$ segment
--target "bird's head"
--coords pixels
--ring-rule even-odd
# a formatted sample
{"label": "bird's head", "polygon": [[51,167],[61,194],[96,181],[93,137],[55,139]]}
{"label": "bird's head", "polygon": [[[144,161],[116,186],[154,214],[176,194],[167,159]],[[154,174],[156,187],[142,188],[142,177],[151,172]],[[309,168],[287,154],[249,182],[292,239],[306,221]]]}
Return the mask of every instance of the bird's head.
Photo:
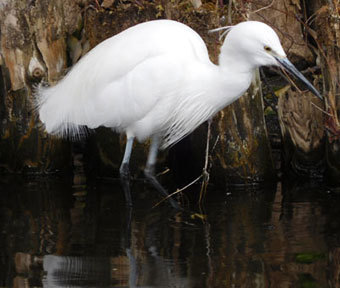
{"label": "bird's head", "polygon": [[238,24],[229,28],[228,27],[228,32],[221,49],[221,57],[239,59],[240,67],[246,63],[250,69],[256,68],[262,66],[278,66],[282,68],[304,83],[311,92],[321,99],[323,99],[321,95],[314,87],[295,67],[288,59],[283,49],[278,36],[272,28],[266,24],[256,21],[246,21]]}
{"label": "bird's head", "polygon": [[222,48],[222,54],[226,49],[225,53],[237,54],[245,60],[252,66],[255,67],[273,65],[277,65],[276,58],[285,58],[286,56],[279,39],[274,30],[269,26],[261,22],[253,21],[245,21],[247,22],[242,22],[234,26],[232,26],[224,41]]}

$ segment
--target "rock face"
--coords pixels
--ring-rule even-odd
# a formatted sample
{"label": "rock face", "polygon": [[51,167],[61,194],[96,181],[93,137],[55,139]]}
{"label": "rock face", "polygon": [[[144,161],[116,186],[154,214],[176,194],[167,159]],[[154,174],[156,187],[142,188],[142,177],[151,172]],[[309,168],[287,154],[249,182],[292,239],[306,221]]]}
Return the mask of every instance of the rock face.
{"label": "rock face", "polygon": [[13,172],[21,172],[25,171],[36,172],[61,170],[66,171],[69,166],[70,155],[68,145],[59,140],[49,138],[38,129],[38,123],[33,109],[33,87],[42,80],[53,83],[61,78],[65,71],[68,59],[66,37],[75,32],[81,20],[80,7],[71,1],[12,1],[4,1],[0,6],[1,30],[1,41],[0,52],[1,56],[0,85],[1,89],[0,100],[2,104],[0,115],[1,120],[0,131],[0,163],[2,170]]}

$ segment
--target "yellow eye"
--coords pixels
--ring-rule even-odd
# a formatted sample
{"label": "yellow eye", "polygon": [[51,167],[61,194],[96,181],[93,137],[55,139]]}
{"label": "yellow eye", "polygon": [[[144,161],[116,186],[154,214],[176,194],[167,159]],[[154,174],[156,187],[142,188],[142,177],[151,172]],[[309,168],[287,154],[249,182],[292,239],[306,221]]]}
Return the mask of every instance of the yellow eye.
{"label": "yellow eye", "polygon": [[271,52],[273,50],[268,46],[264,46],[264,48],[267,52]]}

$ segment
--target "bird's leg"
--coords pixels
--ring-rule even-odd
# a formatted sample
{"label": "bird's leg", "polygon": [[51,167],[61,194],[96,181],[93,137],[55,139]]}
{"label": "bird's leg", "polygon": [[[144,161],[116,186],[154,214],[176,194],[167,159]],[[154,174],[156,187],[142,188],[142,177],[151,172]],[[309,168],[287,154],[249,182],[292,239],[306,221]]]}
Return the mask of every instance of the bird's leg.
{"label": "bird's leg", "polygon": [[[168,193],[167,192],[159,182],[156,177],[155,174],[155,166],[157,158],[158,151],[159,145],[159,141],[160,141],[158,136],[154,136],[152,139],[151,146],[149,152],[147,161],[144,173],[146,177],[159,193],[164,197],[168,197]],[[178,203],[174,199],[170,197],[169,200],[171,205],[176,209],[181,210],[181,208]]]}
{"label": "bird's leg", "polygon": [[130,187],[130,178],[129,163],[131,155],[133,143],[134,141],[134,137],[128,137],[123,158],[120,168],[120,177],[125,196],[126,200],[126,204],[129,206],[132,206],[131,194]]}

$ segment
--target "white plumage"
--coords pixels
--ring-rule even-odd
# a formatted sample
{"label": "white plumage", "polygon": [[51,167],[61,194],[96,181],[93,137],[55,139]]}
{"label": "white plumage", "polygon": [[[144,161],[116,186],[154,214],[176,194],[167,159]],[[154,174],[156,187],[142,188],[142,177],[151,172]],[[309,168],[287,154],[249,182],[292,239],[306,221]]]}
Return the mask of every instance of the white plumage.
{"label": "white plumage", "polygon": [[74,136],[81,132],[81,127],[95,128],[101,126],[109,127],[119,132],[125,132],[129,140],[121,168],[121,173],[127,176],[132,143],[135,136],[140,142],[150,137],[156,142],[151,149],[146,169],[149,173],[153,168],[158,147],[165,148],[177,142],[219,111],[240,97],[250,85],[255,69],[263,65],[280,65],[302,80],[317,96],[321,97],[315,89],[296,69],[287,59],[277,35],[268,25],[254,21],[244,22],[235,26],[222,28],[229,31],[221,48],[218,66],[210,61],[206,46],[200,36],[186,25],[171,20],[156,20],[134,26],[104,41],[94,48],[76,64],[66,76],[55,86],[47,88],[41,87],[37,90],[37,105],[40,118],[49,133],[64,136],[68,134]]}
{"label": "white plumage", "polygon": [[[40,119],[45,125],[47,132],[63,136],[67,134],[77,135],[79,126],[85,125],[92,129],[101,126],[111,127],[120,132],[125,131],[128,136],[136,136],[141,142],[157,132],[164,136],[163,148],[175,143],[228,104],[238,98],[249,86],[252,75],[252,66],[247,64],[246,70],[236,74],[231,68],[242,64],[235,54],[239,52],[227,47],[228,55],[223,50],[220,59],[221,67],[214,65],[209,59],[207,49],[201,37],[186,25],[171,20],[160,20],[140,24],[126,30],[102,42],[81,59],[63,79],[56,86],[47,88],[42,87],[38,90],[39,112]],[[254,21],[253,25],[267,28],[267,34],[275,33],[269,27]],[[284,55],[276,36],[278,52]]]}
{"label": "white plumage", "polygon": [[[175,115],[182,117],[179,107],[186,109],[184,103],[190,106],[190,97],[197,98],[198,94],[202,94],[199,88],[192,84],[194,77],[205,75],[194,75],[195,69],[212,65],[209,60],[206,46],[200,37],[188,27],[177,22],[164,20],[144,23],[133,27],[101,43],[80,60],[64,78],[56,86],[47,88],[41,87],[37,92],[39,104],[39,116],[49,133],[61,135],[78,133],[78,125],[85,125],[92,129],[101,126],[111,127],[119,131],[126,131],[128,135],[134,135],[141,141],[155,132],[164,132],[172,134],[169,127],[173,124]],[[183,126],[187,122],[182,119],[178,119],[177,124]]]}

